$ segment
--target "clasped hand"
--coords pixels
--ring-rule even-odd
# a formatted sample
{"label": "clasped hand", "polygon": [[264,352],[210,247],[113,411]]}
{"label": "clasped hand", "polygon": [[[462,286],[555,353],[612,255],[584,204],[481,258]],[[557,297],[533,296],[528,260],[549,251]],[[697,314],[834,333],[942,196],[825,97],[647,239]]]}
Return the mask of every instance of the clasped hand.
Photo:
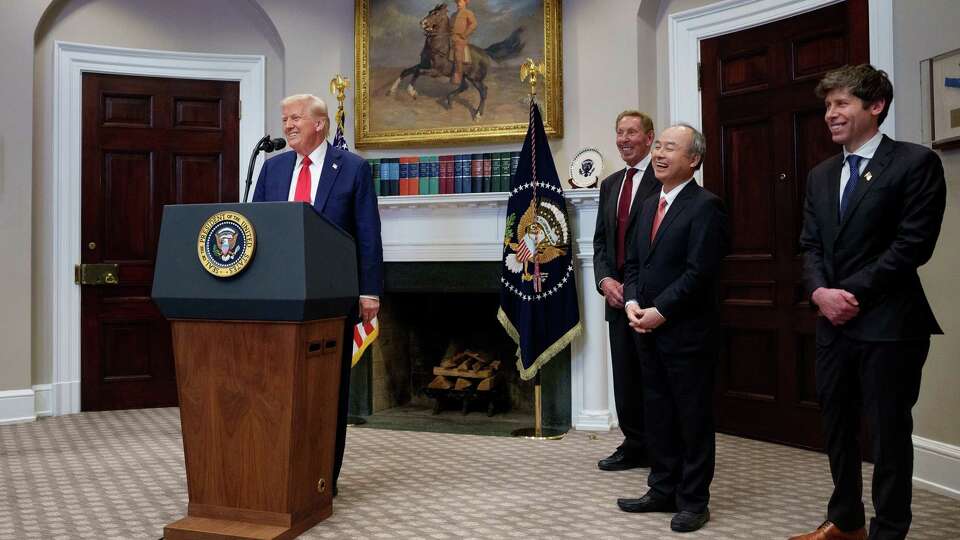
{"label": "clasped hand", "polygon": [[822,287],[815,290],[812,295],[812,299],[819,309],[819,313],[824,316],[835,326],[842,325],[857,316],[859,312],[859,303],[854,294],[842,289],[830,289]]}
{"label": "clasped hand", "polygon": [[637,333],[648,333],[661,325],[665,322],[665,318],[654,308],[640,308],[637,303],[632,303],[626,306],[626,311],[630,325]]}

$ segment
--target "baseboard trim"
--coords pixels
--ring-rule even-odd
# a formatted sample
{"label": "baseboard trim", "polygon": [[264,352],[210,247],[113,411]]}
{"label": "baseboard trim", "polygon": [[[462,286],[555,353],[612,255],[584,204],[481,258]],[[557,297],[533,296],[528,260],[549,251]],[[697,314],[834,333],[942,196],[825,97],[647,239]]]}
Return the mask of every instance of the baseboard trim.
{"label": "baseboard trim", "polygon": [[0,391],[0,424],[10,424],[34,421],[36,419],[35,408],[35,399],[34,390],[30,389]]}
{"label": "baseboard trim", "polygon": [[584,410],[579,416],[575,417],[573,425],[574,429],[584,431],[610,431],[613,425],[613,421],[610,412],[606,410],[596,411]]}
{"label": "baseboard trim", "polygon": [[913,481],[915,486],[956,499],[960,499],[960,447],[914,435],[913,439],[914,449],[914,472]]}
{"label": "baseboard trim", "polygon": [[37,417],[41,417],[52,416],[53,412],[52,407],[52,384],[43,384],[41,385],[34,385],[33,389],[35,396],[35,413]]}

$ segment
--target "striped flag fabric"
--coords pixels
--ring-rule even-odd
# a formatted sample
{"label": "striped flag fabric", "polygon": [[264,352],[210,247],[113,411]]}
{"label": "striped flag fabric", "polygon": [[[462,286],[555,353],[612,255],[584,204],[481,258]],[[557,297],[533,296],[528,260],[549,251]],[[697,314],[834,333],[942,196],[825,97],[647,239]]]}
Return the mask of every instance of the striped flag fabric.
{"label": "striped flag fabric", "polygon": [[378,337],[379,330],[378,319],[375,317],[368,323],[361,322],[354,327],[353,344],[353,352],[352,356],[351,367],[356,365],[369,345]]}
{"label": "striped flag fabric", "polygon": [[332,145],[338,149],[350,151],[345,139],[343,131],[345,116],[341,107],[337,114],[337,127]]}

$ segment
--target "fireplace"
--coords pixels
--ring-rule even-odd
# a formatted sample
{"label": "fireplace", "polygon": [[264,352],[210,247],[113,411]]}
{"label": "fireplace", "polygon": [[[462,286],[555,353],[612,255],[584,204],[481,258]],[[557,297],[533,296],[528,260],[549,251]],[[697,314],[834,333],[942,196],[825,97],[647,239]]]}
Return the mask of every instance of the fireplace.
{"label": "fireplace", "polygon": [[[385,263],[385,293],[382,301],[381,334],[363,360],[354,368],[351,379],[350,414],[371,417],[401,406],[431,407],[433,401],[421,391],[433,378],[433,366],[451,354],[469,348],[500,359],[507,395],[506,406],[491,418],[495,420],[500,414],[528,416],[532,425],[533,391],[531,382],[520,381],[516,369],[515,347],[496,319],[507,193],[481,193],[395,197],[379,199]],[[599,195],[598,189],[567,191],[568,212],[574,233],[574,252],[584,334],[541,369],[544,426],[564,429],[607,430],[616,425],[609,371],[609,359],[602,297],[595,291],[592,264],[592,239]],[[470,411],[469,417],[486,417],[480,410]]]}
{"label": "fireplace", "polygon": [[[382,299],[380,336],[364,359],[355,367],[351,387],[351,413],[355,416],[418,414],[416,422],[422,422],[426,412],[444,414],[448,423],[450,414],[470,414],[473,425],[488,417],[493,422],[519,421],[533,425],[533,383],[520,379],[516,364],[516,346],[496,319],[499,302],[499,262],[388,262],[385,266],[385,293]],[[445,392],[429,391],[428,386],[436,378],[435,369],[443,360],[466,351],[500,363],[495,387],[485,393],[470,390]],[[557,356],[544,370],[544,424],[561,429],[570,428],[569,353]]]}

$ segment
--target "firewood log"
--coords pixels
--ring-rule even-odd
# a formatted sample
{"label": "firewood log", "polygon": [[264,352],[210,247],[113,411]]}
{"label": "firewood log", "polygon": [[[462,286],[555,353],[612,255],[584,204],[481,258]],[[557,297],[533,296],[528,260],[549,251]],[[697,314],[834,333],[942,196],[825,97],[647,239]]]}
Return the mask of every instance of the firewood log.
{"label": "firewood log", "polygon": [[428,386],[428,388],[435,389],[441,389],[446,390],[450,389],[453,385],[448,378],[441,375],[438,375]]}

